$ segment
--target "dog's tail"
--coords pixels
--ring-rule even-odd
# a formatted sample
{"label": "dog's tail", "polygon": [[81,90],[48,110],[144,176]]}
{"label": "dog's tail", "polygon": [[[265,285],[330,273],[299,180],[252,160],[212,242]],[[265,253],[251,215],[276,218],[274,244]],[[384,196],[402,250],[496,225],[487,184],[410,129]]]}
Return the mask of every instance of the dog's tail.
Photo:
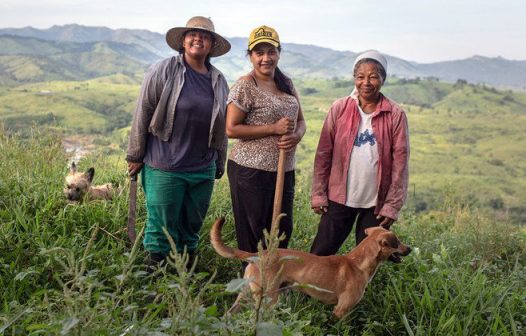
{"label": "dog's tail", "polygon": [[225,220],[221,217],[216,220],[211,229],[210,235],[211,243],[216,252],[223,257],[227,258],[231,258],[244,259],[258,255],[255,253],[251,253],[227,246],[224,242],[221,236],[221,230],[224,224]]}

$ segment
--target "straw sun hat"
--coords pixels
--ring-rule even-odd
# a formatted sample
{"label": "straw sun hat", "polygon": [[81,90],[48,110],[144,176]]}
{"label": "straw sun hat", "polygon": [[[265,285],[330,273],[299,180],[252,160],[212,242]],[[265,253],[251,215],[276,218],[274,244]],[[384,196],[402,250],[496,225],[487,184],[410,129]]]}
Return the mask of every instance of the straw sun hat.
{"label": "straw sun hat", "polygon": [[212,58],[226,54],[230,50],[231,46],[229,42],[215,31],[213,22],[208,18],[200,16],[196,16],[189,19],[185,27],[174,27],[167,32],[166,37],[167,44],[173,49],[177,51],[181,50],[185,33],[188,31],[197,29],[210,33],[214,38],[214,43],[211,48],[210,55]]}

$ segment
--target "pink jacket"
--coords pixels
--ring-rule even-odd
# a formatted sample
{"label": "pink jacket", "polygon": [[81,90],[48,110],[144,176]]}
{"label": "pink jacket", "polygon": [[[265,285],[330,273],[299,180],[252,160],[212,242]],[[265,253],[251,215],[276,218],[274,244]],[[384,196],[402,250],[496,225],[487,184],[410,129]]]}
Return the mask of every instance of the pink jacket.
{"label": "pink jacket", "polygon": [[[358,101],[349,96],[336,100],[330,109],[323,126],[315,158],[312,187],[311,202],[311,207],[328,206],[328,200],[342,204],[346,203],[346,193],[349,164],[354,141],[358,131],[360,122],[360,117],[358,109]],[[409,139],[407,118],[404,111],[393,101],[381,94],[379,103],[375,112],[373,112],[372,125],[377,142],[379,159],[378,170],[378,195],[375,213],[396,220],[406,198],[408,182]]]}

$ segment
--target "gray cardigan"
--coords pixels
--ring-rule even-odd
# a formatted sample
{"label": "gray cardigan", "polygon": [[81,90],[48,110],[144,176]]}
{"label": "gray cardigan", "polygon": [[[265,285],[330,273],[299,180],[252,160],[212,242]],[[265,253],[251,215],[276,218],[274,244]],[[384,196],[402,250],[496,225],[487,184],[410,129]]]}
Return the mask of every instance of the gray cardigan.
{"label": "gray cardigan", "polygon": [[[147,72],[143,81],[132,123],[126,159],[130,162],[142,162],[145,154],[148,133],[152,133],[163,141],[168,141],[172,133],[176,106],[181,90],[184,84],[184,74],[186,70],[182,55],[178,55],[161,61],[151,66]],[[226,102],[229,90],[227,83],[222,73],[212,65],[211,69],[212,85],[214,93],[214,101],[208,141],[208,146],[219,151],[216,163],[217,168],[224,172],[228,139],[225,134]]]}

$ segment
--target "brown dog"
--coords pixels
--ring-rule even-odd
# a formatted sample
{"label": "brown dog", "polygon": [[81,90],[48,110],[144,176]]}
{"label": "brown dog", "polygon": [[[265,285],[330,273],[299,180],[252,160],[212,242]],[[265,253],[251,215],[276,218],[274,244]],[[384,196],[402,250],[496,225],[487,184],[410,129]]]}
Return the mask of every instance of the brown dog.
{"label": "brown dog", "polygon": [[93,167],[90,168],[84,173],[77,172],[77,168],[74,162],[72,162],[69,173],[66,177],[66,186],[64,190],[64,193],[68,200],[72,202],[76,202],[82,200],[86,194],[86,197],[90,200],[99,200],[97,199],[111,200],[115,194],[116,190],[110,183],[97,186],[92,186],[92,183],[95,171]]}
{"label": "brown dog", "polygon": [[[411,248],[401,243],[393,232],[380,227],[366,229],[367,237],[354,249],[346,255],[320,256],[300,251],[287,249],[277,249],[277,261],[265,270],[267,292],[273,303],[277,302],[280,285],[284,283],[299,284],[298,288],[310,296],[328,304],[336,304],[333,313],[337,318],[341,318],[355,306],[362,298],[366,287],[373,277],[380,263],[388,259],[398,263],[402,261],[400,257],[410,254]],[[216,220],[211,230],[211,243],[218,254],[227,258],[245,259],[257,256],[257,253],[250,253],[226,246],[221,238],[221,230],[225,220],[221,218]],[[254,295],[261,295],[261,289],[260,272],[257,264],[249,263],[245,270],[244,279],[250,279],[250,289]],[[241,300],[245,293],[241,291],[230,311],[237,311]]]}

